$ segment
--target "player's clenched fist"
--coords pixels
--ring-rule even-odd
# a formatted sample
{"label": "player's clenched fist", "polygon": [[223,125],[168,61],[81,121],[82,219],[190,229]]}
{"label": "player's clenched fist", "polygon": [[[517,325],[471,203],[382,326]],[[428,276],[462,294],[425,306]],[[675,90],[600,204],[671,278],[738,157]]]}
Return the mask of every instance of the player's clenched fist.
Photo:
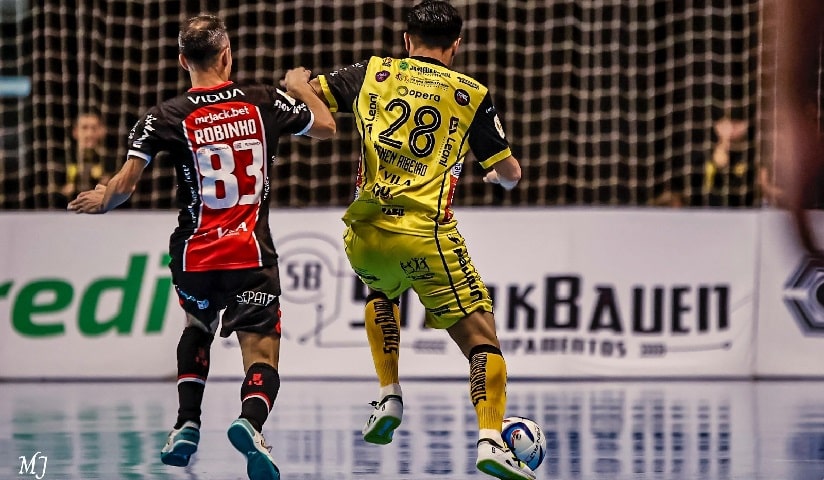
{"label": "player's clenched fist", "polygon": [[293,91],[302,88],[303,84],[308,84],[311,75],[311,71],[303,67],[295,67],[295,68],[288,70],[284,79],[284,84],[288,91]]}

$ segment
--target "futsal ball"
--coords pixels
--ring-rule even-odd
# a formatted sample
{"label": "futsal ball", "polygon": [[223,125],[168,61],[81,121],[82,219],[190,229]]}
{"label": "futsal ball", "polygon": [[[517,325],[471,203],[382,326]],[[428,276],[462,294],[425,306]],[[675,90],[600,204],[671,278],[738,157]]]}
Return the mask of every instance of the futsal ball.
{"label": "futsal ball", "polygon": [[537,423],[530,419],[522,417],[513,416],[504,418],[502,428],[502,438],[508,447],[518,459],[534,470],[540,465],[546,454],[546,438],[543,432]]}

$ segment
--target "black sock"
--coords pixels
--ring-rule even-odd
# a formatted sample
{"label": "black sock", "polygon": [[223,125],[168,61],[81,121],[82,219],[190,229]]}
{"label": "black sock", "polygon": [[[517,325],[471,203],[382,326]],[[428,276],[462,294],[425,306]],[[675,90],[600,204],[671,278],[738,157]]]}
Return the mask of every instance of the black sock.
{"label": "black sock", "polygon": [[187,421],[192,421],[200,425],[201,407],[205,383],[208,376],[210,361],[210,347],[214,336],[199,328],[190,326],[185,328],[182,334],[177,348],[178,380],[177,386],[179,401],[179,407],[177,421],[174,428],[179,428]]}
{"label": "black sock", "polygon": [[269,364],[261,363],[254,363],[249,367],[241,389],[241,412],[240,417],[246,419],[259,433],[267,418],[279,390],[280,382],[278,371]]}

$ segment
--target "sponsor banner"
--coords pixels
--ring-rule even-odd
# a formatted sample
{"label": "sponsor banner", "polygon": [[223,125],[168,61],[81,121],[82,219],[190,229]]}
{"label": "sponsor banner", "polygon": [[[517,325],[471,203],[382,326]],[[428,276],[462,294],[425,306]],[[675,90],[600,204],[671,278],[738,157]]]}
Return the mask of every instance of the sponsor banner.
{"label": "sponsor banner", "polygon": [[184,321],[173,291],[168,266],[168,237],[176,221],[174,214],[121,213],[91,216],[52,212],[48,213],[0,215],[0,232],[10,232],[9,243],[4,244],[0,274],[0,378],[125,377],[170,377],[176,374],[176,347],[179,331]]}
{"label": "sponsor banner", "polygon": [[[622,210],[517,210],[465,209],[457,214],[472,259],[494,298],[498,334],[511,377],[642,377],[747,376],[752,374],[757,212],[689,212]],[[13,232],[0,275],[0,377],[151,377],[175,375],[175,347],[183,322],[166,267],[167,240],[176,219],[172,213],[113,212],[104,216],[78,216],[54,213],[0,216],[0,232]],[[354,277],[343,252],[341,210],[272,211],[271,222],[279,256],[282,286],[283,336],[280,368],[284,376],[372,377],[373,371],[361,313],[367,289]],[[401,373],[404,377],[467,376],[468,365],[445,332],[423,328],[424,310],[412,293],[402,299]],[[236,338],[214,341],[211,376],[240,376],[241,364]]]}
{"label": "sponsor banner", "polygon": [[[824,376],[824,262],[807,257],[800,245],[793,222],[788,214],[778,211],[764,211],[761,216],[761,229],[758,316],[757,356],[756,375],[761,376]],[[824,238],[824,211],[809,212],[820,244]]]}

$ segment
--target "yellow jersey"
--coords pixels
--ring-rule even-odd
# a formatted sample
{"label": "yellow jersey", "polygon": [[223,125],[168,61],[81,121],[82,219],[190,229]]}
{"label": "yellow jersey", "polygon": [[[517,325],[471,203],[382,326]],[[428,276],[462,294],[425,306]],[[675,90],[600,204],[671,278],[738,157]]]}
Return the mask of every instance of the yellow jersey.
{"label": "yellow jersey", "polygon": [[466,154],[471,151],[483,167],[488,168],[512,154],[487,88],[473,78],[454,71],[434,59],[424,57],[394,58],[372,57],[366,61],[318,77],[323,94],[332,111],[353,113],[362,139],[355,198],[344,216],[346,224],[363,221],[385,230],[416,235],[430,235],[453,228],[457,225],[451,208],[454,193]]}

